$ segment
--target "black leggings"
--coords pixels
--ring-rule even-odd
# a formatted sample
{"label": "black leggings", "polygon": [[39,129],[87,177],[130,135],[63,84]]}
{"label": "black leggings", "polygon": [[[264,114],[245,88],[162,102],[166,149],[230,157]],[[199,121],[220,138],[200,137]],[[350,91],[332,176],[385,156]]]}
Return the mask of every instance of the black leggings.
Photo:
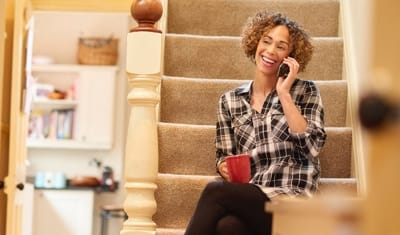
{"label": "black leggings", "polygon": [[185,235],[270,235],[272,226],[272,215],[265,212],[265,202],[269,201],[268,197],[256,186],[252,184],[239,184],[222,181],[209,183],[202,193],[194,213],[186,230]]}

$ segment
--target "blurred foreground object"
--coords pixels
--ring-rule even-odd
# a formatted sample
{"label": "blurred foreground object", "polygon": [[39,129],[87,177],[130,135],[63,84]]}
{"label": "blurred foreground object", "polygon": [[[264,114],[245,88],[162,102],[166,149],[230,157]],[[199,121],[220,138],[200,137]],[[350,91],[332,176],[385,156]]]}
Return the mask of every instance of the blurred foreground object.
{"label": "blurred foreground object", "polygon": [[360,102],[359,113],[360,120],[363,126],[369,130],[373,130],[379,128],[387,122],[395,122],[400,119],[400,105],[395,104],[390,102],[379,95],[372,93],[362,98]]}

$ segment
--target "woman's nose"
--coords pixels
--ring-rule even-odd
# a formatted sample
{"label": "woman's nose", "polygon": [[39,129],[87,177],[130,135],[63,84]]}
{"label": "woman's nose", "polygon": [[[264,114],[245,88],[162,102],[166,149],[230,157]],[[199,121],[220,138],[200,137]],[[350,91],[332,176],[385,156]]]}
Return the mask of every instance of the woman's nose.
{"label": "woman's nose", "polygon": [[273,54],[275,53],[275,46],[271,44],[272,45],[268,45],[267,48],[266,47],[268,53]]}

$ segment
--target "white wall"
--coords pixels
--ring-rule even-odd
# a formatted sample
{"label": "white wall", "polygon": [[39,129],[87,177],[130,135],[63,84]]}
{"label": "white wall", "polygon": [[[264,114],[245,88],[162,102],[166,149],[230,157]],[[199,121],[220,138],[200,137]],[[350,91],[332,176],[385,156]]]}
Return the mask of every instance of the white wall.
{"label": "white wall", "polygon": [[341,0],[341,23],[344,42],[345,63],[344,75],[349,84],[350,89],[349,92],[349,115],[353,129],[354,157],[354,168],[358,181],[358,190],[361,195],[365,195],[366,191],[367,159],[367,147],[368,145],[359,122],[358,111],[358,106],[360,98],[368,87],[370,78],[371,50],[371,21],[372,23],[371,12],[372,2],[369,0]]}
{"label": "white wall", "polygon": [[351,45],[350,46],[353,53],[355,69],[359,75],[359,84],[361,88],[368,82],[368,78],[369,74],[368,72],[370,65],[370,58],[371,48],[370,48],[372,37],[371,38],[372,22],[372,16],[371,12],[372,6],[372,0],[342,0],[342,3],[348,12],[346,14],[350,19],[349,24],[350,35],[346,35],[351,37],[350,40]]}
{"label": "white wall", "polygon": [[359,67],[360,79],[365,78],[365,81],[362,80],[359,82],[364,83],[362,82],[368,83],[369,77],[369,69],[371,65],[370,56],[371,56],[372,30],[372,15],[371,11],[372,7],[372,1],[368,0],[352,0],[348,2],[350,2],[351,10],[354,14],[353,25],[353,32],[355,44],[354,45],[357,58],[358,56],[357,65],[358,69]]}
{"label": "white wall", "polygon": [[[114,170],[114,175],[115,179],[121,181],[120,189],[115,193],[104,193],[96,194],[94,209],[94,234],[99,234],[100,223],[100,206],[106,204],[113,204],[122,205],[124,199],[123,190],[123,180],[125,141],[126,135],[125,131],[127,124],[127,111],[128,107],[126,98],[128,89],[125,73],[126,41],[126,36],[132,24],[131,16],[127,13],[99,13],[77,12],[35,12],[35,30],[33,54],[50,56],[54,59],[56,63],[67,64],[77,64],[76,58],[79,36],[92,36],[107,37],[112,35],[119,39],[119,57],[118,62],[119,70],[119,74],[116,80],[115,114],[114,121],[115,125],[113,147],[111,150],[104,151],[100,150],[60,150],[28,149],[28,159],[30,164],[27,168],[27,172],[28,176],[34,176],[37,171],[63,171],[68,178],[78,175],[96,175],[100,177],[101,170],[94,165],[89,165],[90,160],[95,158],[101,161],[103,165],[111,166]],[[110,234],[118,234],[119,230],[120,220],[112,220],[110,226]]]}

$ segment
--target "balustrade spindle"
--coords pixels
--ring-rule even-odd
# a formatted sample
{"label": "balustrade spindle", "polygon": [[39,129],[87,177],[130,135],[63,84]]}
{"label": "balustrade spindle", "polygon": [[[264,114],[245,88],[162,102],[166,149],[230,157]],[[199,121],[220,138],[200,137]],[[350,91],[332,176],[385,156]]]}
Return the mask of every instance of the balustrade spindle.
{"label": "balustrade spindle", "polygon": [[161,18],[162,12],[162,3],[158,0],[137,0],[132,2],[131,11],[131,15],[139,25],[131,30],[127,37],[127,72],[129,85],[131,89],[127,97],[130,108],[130,115],[127,134],[125,156],[125,184],[126,196],[124,204],[124,209],[129,217],[124,223],[120,235],[155,235],[156,225],[152,219],[157,207],[153,192],[157,189],[156,181],[158,170],[158,148],[157,125],[157,107],[160,97],[158,89],[161,82],[162,40],[162,36],[161,31],[156,28],[155,24]]}

